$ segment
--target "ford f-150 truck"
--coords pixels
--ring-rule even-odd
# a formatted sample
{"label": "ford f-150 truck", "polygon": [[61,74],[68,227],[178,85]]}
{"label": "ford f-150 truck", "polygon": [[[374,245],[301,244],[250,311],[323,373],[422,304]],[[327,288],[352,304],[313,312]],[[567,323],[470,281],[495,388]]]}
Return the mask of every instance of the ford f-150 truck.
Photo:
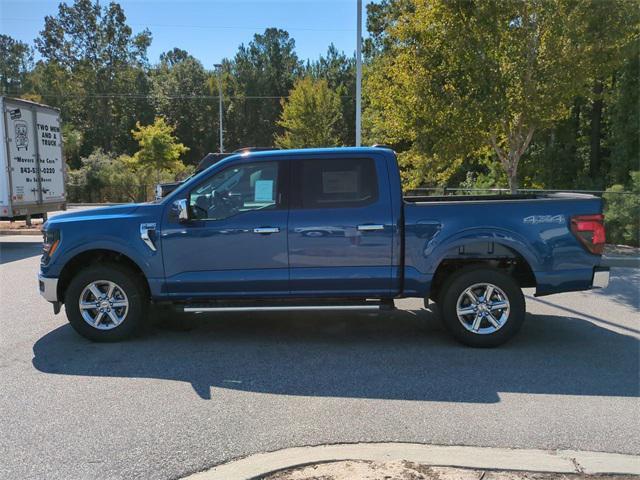
{"label": "ford f-150 truck", "polygon": [[487,347],[500,345],[517,333],[525,317],[524,287],[534,287],[536,296],[607,286],[610,272],[600,265],[605,238],[601,200],[593,196],[569,194],[403,198],[396,156],[391,149],[370,147],[250,152],[227,157],[184,183],[165,198],[151,203],[122,205],[55,216],[44,225],[44,246],[39,275],[39,290],[57,314],[63,304],[73,329],[94,341],[116,341],[132,335],[144,324],[151,304],[167,302],[186,312],[326,310],[376,310],[393,308],[395,298],[416,297],[437,303],[445,328],[460,341],[470,346]]}

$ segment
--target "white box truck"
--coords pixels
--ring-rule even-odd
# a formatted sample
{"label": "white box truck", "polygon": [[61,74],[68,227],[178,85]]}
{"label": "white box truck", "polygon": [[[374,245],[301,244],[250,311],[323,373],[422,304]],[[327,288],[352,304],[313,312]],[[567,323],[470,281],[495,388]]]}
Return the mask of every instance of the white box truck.
{"label": "white box truck", "polygon": [[0,218],[11,219],[18,217],[25,217],[29,223],[33,215],[42,215],[46,217],[47,212],[66,209],[65,184],[65,165],[62,148],[62,136],[59,110],[48,106],[28,101],[0,96],[0,135],[2,142],[0,149]]}

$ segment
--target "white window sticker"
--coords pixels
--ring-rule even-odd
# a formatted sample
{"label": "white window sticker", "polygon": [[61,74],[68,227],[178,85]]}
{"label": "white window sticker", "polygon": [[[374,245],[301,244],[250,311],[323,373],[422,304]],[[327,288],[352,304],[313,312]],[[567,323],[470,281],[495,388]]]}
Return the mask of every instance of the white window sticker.
{"label": "white window sticker", "polygon": [[255,187],[254,202],[273,202],[273,198],[274,194],[273,190],[274,188],[274,180],[257,180],[255,183]]}
{"label": "white window sticker", "polygon": [[353,171],[328,171],[322,172],[323,193],[327,194],[350,193],[358,193],[358,172],[351,170]]}

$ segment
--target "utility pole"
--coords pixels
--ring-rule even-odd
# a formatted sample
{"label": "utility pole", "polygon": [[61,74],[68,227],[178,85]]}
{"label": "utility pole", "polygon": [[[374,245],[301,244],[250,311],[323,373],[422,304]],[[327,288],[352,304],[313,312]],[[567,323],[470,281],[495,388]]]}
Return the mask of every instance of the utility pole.
{"label": "utility pole", "polygon": [[357,0],[357,37],[356,60],[356,104],[355,127],[355,143],[357,147],[361,146],[361,101],[362,91],[361,93],[362,85],[362,59],[361,55],[362,47],[362,0]]}
{"label": "utility pole", "polygon": [[222,74],[222,64],[215,64],[218,87],[219,97],[219,152],[224,154],[223,139],[223,107],[222,84],[221,76]]}

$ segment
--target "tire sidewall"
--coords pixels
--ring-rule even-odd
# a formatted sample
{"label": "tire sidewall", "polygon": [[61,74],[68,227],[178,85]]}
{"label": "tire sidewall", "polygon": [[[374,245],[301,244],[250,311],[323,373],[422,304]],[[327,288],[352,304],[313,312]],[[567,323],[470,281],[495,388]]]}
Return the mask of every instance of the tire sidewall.
{"label": "tire sidewall", "polygon": [[[138,279],[137,275],[128,269],[115,265],[94,265],[80,271],[71,281],[65,293],[65,309],[69,322],[78,333],[88,339],[101,342],[118,341],[134,335],[141,329],[146,312],[147,296]],[[85,287],[96,280],[109,280],[117,284],[127,295],[129,307],[126,317],[121,324],[111,330],[99,330],[88,324],[83,318],[78,304],[80,296]]]}
{"label": "tire sidewall", "polygon": [[[450,277],[443,287],[439,302],[443,323],[446,329],[459,341],[469,346],[490,348],[498,346],[504,343],[514,336],[520,329],[524,320],[526,307],[523,293],[517,281],[507,274],[501,271],[485,267],[476,267],[462,270]],[[498,330],[491,334],[475,334],[466,329],[459,320],[457,314],[457,301],[464,290],[477,283],[490,283],[500,288],[506,295],[510,305],[510,312],[507,322]]]}

